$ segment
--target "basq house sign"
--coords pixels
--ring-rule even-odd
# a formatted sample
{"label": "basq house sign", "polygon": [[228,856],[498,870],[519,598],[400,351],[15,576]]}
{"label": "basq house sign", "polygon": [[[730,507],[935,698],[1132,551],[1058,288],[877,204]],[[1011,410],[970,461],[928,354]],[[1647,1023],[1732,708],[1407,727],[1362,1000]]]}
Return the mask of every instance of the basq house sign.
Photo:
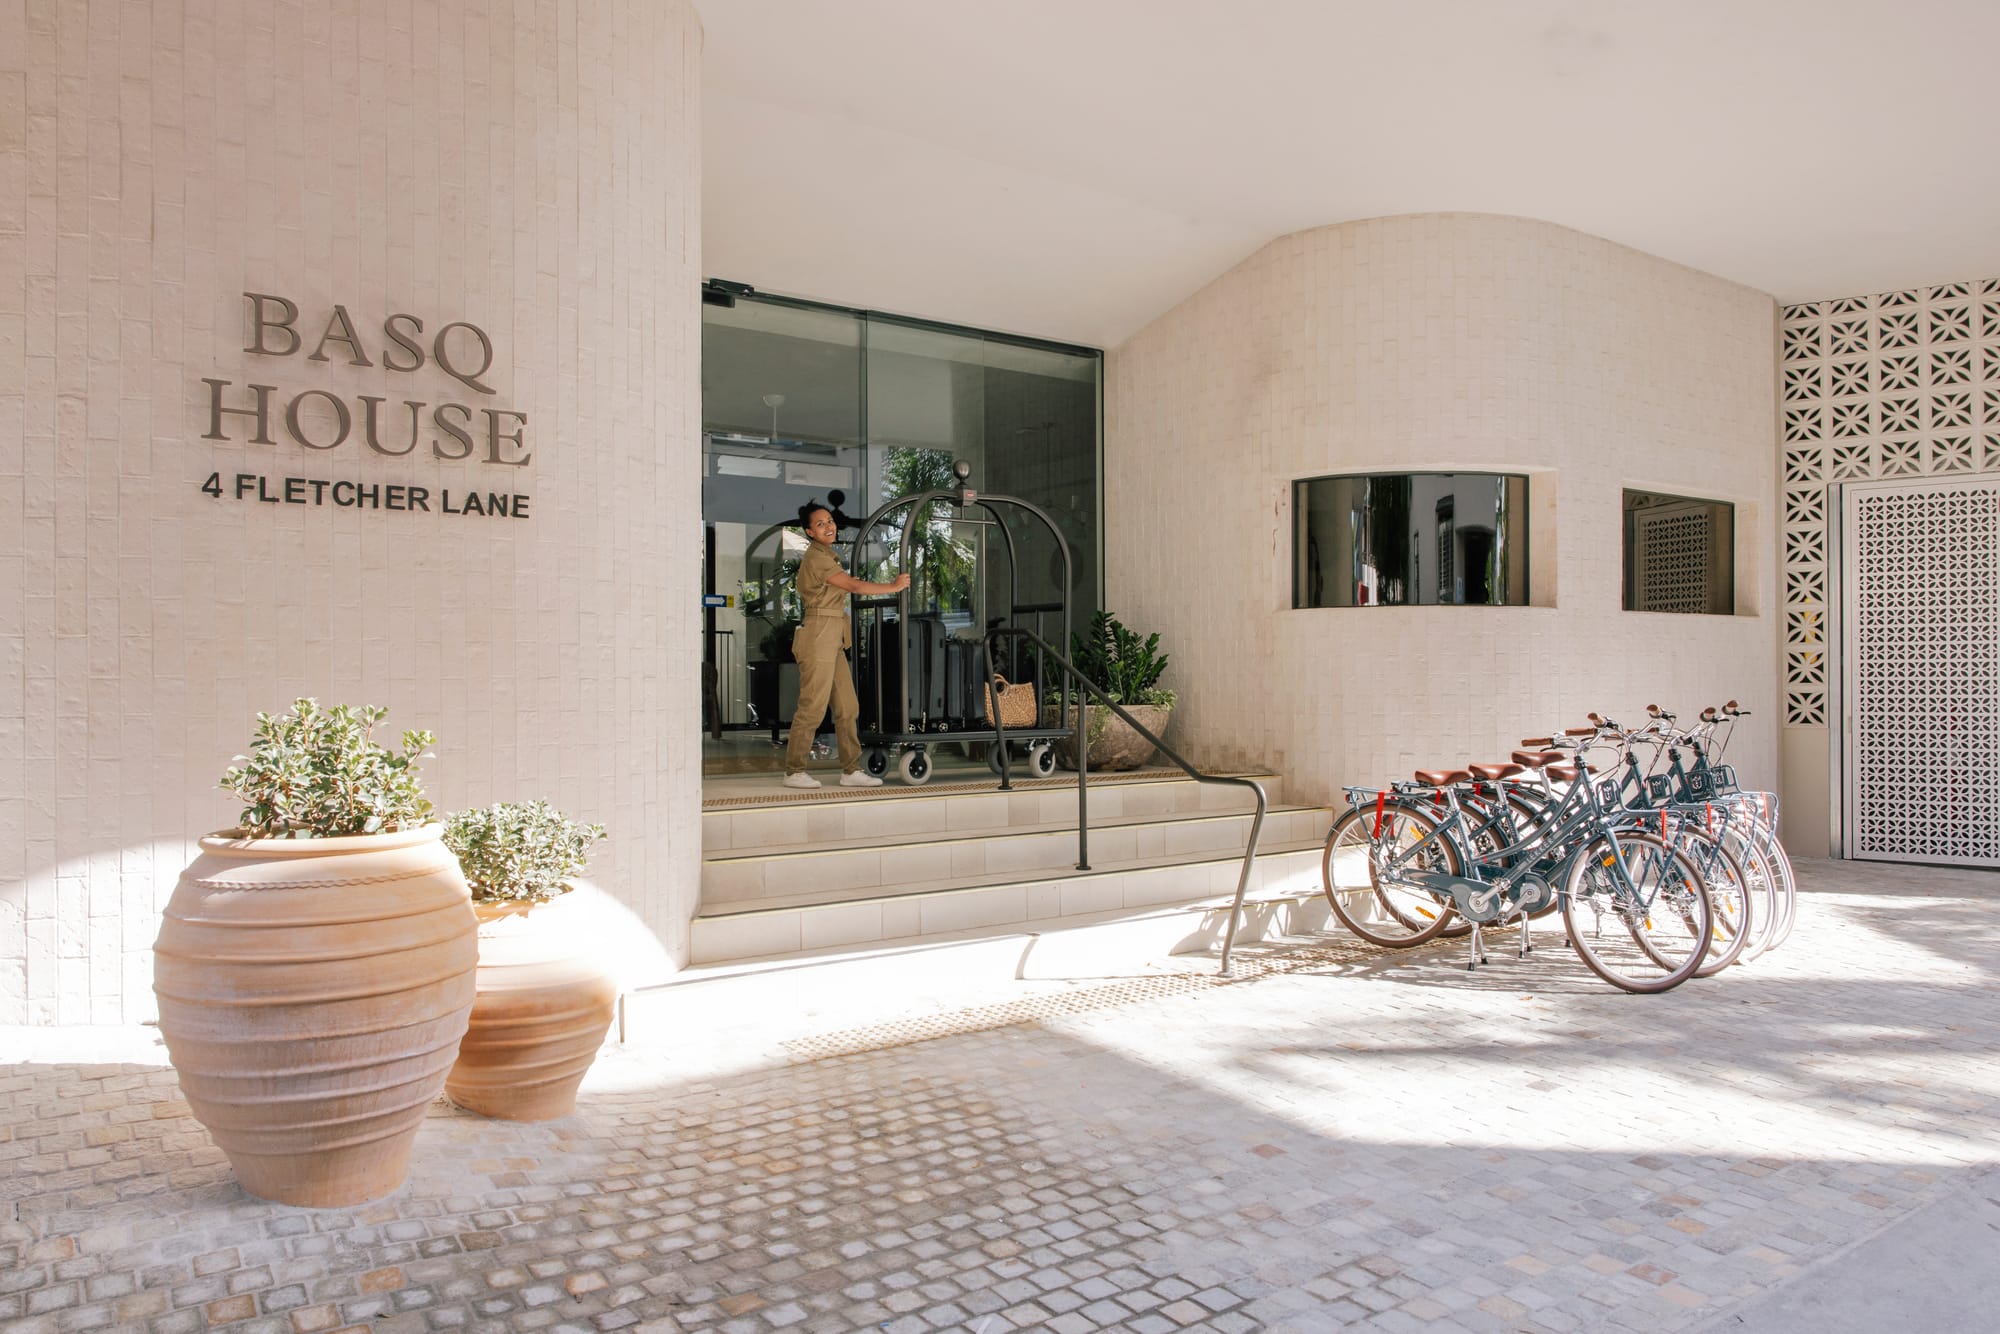
{"label": "basq house sign", "polygon": [[[300,368],[335,363],[413,375],[450,386],[421,398],[341,393],[318,387],[282,391],[279,385],[204,377],[208,427],[202,439],[276,446],[281,436],[331,463],[340,457],[424,458],[517,468],[530,463],[526,414],[483,404],[477,396],[497,393],[485,378],[495,363],[493,342],[481,328],[463,320],[448,322],[427,331],[422,319],[399,311],[364,333],[344,305],[335,304],[322,321],[283,296],[247,291],[246,354],[297,361]],[[216,472],[201,485],[204,492],[220,500],[528,518],[529,496],[479,485],[440,487],[390,485],[347,478]]]}

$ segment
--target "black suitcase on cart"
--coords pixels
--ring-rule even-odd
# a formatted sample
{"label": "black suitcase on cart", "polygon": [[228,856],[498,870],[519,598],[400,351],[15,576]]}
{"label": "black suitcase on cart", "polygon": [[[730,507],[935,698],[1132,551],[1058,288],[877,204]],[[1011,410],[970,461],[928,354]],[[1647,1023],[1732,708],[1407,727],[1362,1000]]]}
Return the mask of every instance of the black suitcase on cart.
{"label": "black suitcase on cart", "polygon": [[945,714],[954,731],[969,731],[990,728],[985,709],[985,653],[983,643],[977,639],[953,637],[946,640],[944,647]]}

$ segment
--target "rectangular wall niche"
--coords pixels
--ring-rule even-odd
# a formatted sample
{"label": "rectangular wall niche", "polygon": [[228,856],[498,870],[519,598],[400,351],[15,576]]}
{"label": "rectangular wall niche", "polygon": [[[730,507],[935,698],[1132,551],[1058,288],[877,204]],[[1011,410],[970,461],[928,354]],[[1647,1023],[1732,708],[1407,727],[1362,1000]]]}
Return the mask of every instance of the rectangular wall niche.
{"label": "rectangular wall niche", "polygon": [[1731,503],[1627,489],[1623,494],[1623,608],[1630,611],[1732,615],[1734,611],[1734,560],[1735,512]]}
{"label": "rectangular wall niche", "polygon": [[1294,608],[1419,605],[1526,605],[1530,602],[1528,481],[1524,475],[1477,473],[1396,473],[1313,478],[1294,482]]}

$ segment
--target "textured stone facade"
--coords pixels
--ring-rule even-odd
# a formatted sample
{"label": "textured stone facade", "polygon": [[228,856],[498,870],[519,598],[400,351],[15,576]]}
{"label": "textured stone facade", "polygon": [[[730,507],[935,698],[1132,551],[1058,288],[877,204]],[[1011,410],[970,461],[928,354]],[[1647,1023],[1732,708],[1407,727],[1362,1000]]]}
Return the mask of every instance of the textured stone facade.
{"label": "textured stone facade", "polygon": [[[1628,721],[1652,701],[1681,711],[1735,697],[1758,712],[1730,749],[1747,783],[1773,784],[1778,698],[1775,528],[1776,304],[1755,291],[1551,224],[1492,216],[1420,215],[1320,228],[1275,240],[1107,357],[1107,606],[1136,629],[1162,631],[1182,701],[1172,739],[1213,763],[1274,765],[1302,799],[1327,799],[1339,785],[1407,777],[1415,766],[1503,758],[1522,736],[1581,721],[1591,709]],[[1534,606],[1291,609],[1291,484],[1297,479],[1351,471],[1527,471],[1535,484]],[[1736,616],[1625,613],[1621,609],[1621,490],[1629,486],[1736,504]]]}
{"label": "textured stone facade", "polygon": [[[301,696],[389,705],[391,725],[437,731],[430,795],[444,808],[538,796],[611,827],[592,875],[674,957],[683,957],[698,867],[699,178],[700,23],[685,2],[281,6],[257,0],[37,0],[0,9],[0,1023],[134,1022],[152,1012],[150,946],[162,904],[197,835],[235,820],[217,775],[247,743],[254,714]],[[303,347],[289,358],[249,353],[246,291],[279,294],[298,305]],[[478,325],[494,345],[487,394],[439,370],[431,337],[452,320]],[[228,382],[226,407],[252,407],[251,382],[273,385],[270,445],[238,414],[210,441],[210,378]],[[426,489],[431,510],[342,505],[313,482]],[[529,518],[442,513],[444,490],[531,496]],[[384,447],[401,447],[411,400],[425,403],[416,451],[398,458],[366,444],[363,413],[378,398]],[[420,370],[381,331],[397,311],[424,320]],[[499,416],[502,463],[490,462],[487,409],[526,416],[519,448]],[[467,404],[471,454],[430,413],[446,400]],[[338,302],[351,316],[365,367],[347,342],[318,343]],[[447,358],[477,366],[478,342],[463,328],[448,335]],[[276,503],[237,495],[237,474],[263,477]],[[285,504],[286,477],[327,500]],[[298,426],[284,408],[306,390]]]}

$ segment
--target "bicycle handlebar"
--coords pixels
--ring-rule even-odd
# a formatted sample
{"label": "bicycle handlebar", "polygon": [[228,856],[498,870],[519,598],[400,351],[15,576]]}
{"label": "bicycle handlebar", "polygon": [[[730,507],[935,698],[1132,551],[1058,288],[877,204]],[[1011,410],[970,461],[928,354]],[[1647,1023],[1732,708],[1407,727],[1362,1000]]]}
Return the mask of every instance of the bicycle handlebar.
{"label": "bicycle handlebar", "polygon": [[1626,747],[1641,742],[1657,747],[1691,747],[1703,749],[1713,744],[1719,726],[1752,714],[1733,699],[1720,707],[1710,706],[1701,711],[1699,724],[1686,729],[1676,728],[1677,715],[1653,703],[1646,706],[1648,722],[1637,728],[1626,728],[1606,716],[1594,711],[1586,714],[1593,726],[1565,728],[1560,733],[1521,739],[1522,748],[1545,750],[1555,748],[1586,750],[1596,745],[1615,744]]}

